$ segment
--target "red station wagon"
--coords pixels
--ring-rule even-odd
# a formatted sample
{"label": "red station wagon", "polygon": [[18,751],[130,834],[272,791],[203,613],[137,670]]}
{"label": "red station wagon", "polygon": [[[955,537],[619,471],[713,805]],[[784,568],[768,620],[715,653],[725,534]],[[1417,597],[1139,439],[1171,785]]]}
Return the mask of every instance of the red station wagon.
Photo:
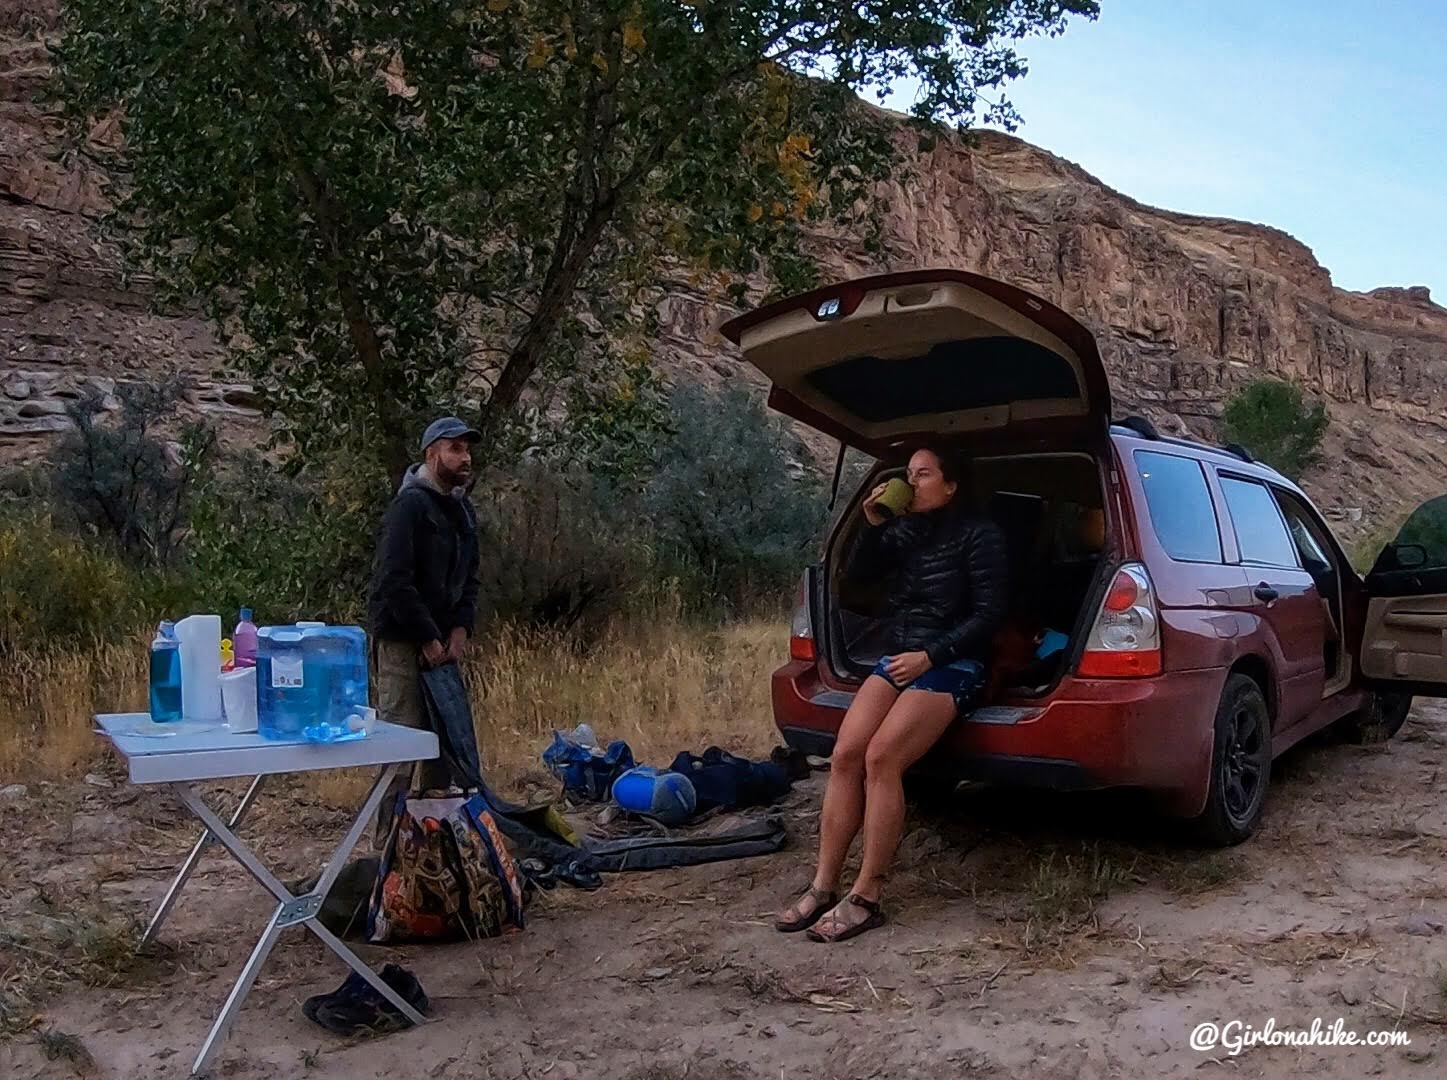
{"label": "red station wagon", "polygon": [[1203,839],[1221,845],[1245,840],[1259,824],[1273,757],[1337,720],[1390,736],[1402,725],[1414,694],[1447,696],[1447,500],[1425,504],[1363,581],[1312,504],[1298,487],[1236,446],[1220,449],[1163,436],[1140,417],[1112,423],[1108,380],[1092,333],[1064,311],[1020,289],[967,272],[932,270],[863,278],[775,303],[730,320],[722,331],[771,382],[770,407],[838,440],[875,461],[836,519],[820,562],[806,570],[787,663],[772,676],[775,721],[789,745],[826,756],[856,690],[882,653],[884,582],[846,580],[845,557],[865,524],[859,503],[877,483],[902,472],[910,447],[925,439],[951,441],[972,461],[970,498],[998,522],[1009,540],[1013,599],[984,705],[954,725],[919,768],[927,775],[1064,789],[1128,786],[1152,792],[1166,813],[1194,820]]}

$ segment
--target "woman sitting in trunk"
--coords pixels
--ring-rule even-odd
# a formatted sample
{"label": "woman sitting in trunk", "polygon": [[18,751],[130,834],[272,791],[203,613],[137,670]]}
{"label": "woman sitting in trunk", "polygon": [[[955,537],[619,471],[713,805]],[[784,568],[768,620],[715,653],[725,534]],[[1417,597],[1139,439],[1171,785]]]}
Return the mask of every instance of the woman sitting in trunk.
{"label": "woman sitting in trunk", "polygon": [[[821,817],[818,863],[811,887],[778,917],[775,927],[784,933],[808,929],[812,940],[831,942],[846,940],[884,923],[880,900],[889,867],[902,834],[905,812],[902,775],[935,744],[954,720],[976,705],[992,640],[1006,613],[1007,563],[1004,536],[994,523],[969,511],[962,491],[962,465],[943,448],[915,451],[907,466],[913,497],[906,513],[887,522],[876,505],[885,485],[877,486],[862,505],[867,524],[844,572],[853,578],[893,574],[888,610],[891,654],[883,657],[855,695],[836,739]],[[863,825],[863,864],[851,890],[840,902],[838,889],[847,851]]]}

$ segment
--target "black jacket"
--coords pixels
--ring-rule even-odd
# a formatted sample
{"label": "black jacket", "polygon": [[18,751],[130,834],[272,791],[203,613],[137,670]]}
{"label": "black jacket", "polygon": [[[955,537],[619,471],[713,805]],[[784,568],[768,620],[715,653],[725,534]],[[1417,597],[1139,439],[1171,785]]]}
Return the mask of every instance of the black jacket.
{"label": "black jacket", "polygon": [[460,626],[472,634],[476,618],[479,552],[475,514],[469,500],[456,494],[444,494],[419,474],[419,465],[411,467],[384,515],[374,563],[369,609],[372,633],[378,638],[424,644],[435,639],[444,642],[451,630]]}
{"label": "black jacket", "polygon": [[889,595],[891,652],[926,651],[934,668],[962,659],[987,662],[993,637],[1001,626],[1007,610],[1008,568],[1004,535],[995,523],[949,504],[940,510],[907,514],[875,527],[865,524],[845,570],[850,577],[894,575]]}

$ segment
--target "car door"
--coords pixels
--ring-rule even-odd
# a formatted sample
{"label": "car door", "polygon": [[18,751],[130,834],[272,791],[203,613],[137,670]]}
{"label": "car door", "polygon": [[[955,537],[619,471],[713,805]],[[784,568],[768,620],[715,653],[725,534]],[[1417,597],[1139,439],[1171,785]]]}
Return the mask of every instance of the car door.
{"label": "car door", "polygon": [[1279,649],[1277,677],[1280,685],[1276,734],[1281,734],[1305,718],[1321,701],[1325,684],[1324,644],[1327,632],[1325,612],[1315,579],[1302,565],[1286,521],[1270,487],[1260,480],[1221,470],[1218,479],[1237,540],[1241,563],[1248,576],[1253,602],[1249,609],[1269,627]]}
{"label": "car door", "polygon": [[1368,603],[1359,662],[1365,681],[1376,688],[1424,696],[1447,697],[1447,496],[1441,496],[1422,505],[1409,517],[1391,543],[1383,549],[1365,580]]}

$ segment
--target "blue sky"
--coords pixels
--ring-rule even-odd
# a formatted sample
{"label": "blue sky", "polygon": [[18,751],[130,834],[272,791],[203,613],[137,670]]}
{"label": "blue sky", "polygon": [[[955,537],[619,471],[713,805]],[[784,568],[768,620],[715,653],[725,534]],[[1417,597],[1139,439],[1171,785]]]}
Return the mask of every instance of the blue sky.
{"label": "blue sky", "polygon": [[[1142,202],[1174,210],[1232,217],[1277,226],[1309,245],[1340,287],[1365,291],[1380,285],[1429,285],[1439,304],[1447,299],[1447,3],[1322,0],[1210,0],[1103,0],[1097,22],[1073,21],[1064,36],[1021,43],[1032,70],[1007,91],[1024,119],[1016,134],[1079,164],[1109,185]],[[908,99],[899,93],[888,103],[903,108]]]}

